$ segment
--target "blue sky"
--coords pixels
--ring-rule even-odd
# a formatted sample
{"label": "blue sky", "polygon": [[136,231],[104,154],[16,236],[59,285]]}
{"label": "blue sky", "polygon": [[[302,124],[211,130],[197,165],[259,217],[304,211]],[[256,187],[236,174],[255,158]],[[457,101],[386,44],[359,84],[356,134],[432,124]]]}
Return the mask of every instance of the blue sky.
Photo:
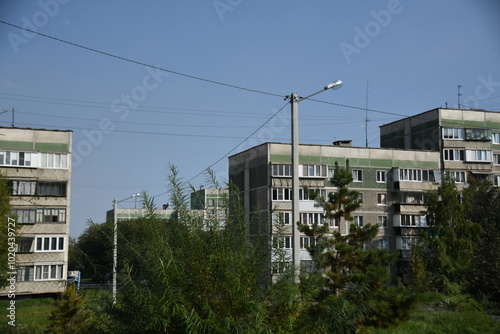
{"label": "blue sky", "polygon": [[[345,83],[340,90],[324,92],[314,98],[326,102],[302,101],[300,107],[300,143],[329,144],[338,139],[352,139],[355,146],[365,146],[365,107],[369,107],[367,127],[369,147],[379,147],[379,125],[438,107],[458,107],[457,85],[461,85],[461,106],[500,111],[500,2],[493,0],[308,1],[250,1],[246,0],[170,1],[99,1],[53,0],[27,1],[3,0],[0,6],[0,20],[102,52],[99,53],[27,32],[0,22],[0,110],[15,110],[15,126],[73,130],[73,167],[71,206],[71,237],[80,235],[89,219],[102,223],[115,198],[121,199],[143,190],[154,196],[158,206],[169,201],[167,177],[169,163],[178,166],[181,177],[195,186],[206,185],[205,175],[196,176],[210,166],[221,179],[227,178],[227,156],[267,141],[290,142],[289,109],[284,97],[292,93],[306,96],[319,90],[329,82],[339,79]],[[0,125],[11,126],[11,114],[0,114]],[[179,75],[144,66],[137,62],[184,74]],[[121,207],[133,207],[135,202],[122,202]],[[108,56],[103,53],[129,59],[133,62]],[[260,127],[283,107],[266,126]],[[239,89],[214,82],[245,88]]]}

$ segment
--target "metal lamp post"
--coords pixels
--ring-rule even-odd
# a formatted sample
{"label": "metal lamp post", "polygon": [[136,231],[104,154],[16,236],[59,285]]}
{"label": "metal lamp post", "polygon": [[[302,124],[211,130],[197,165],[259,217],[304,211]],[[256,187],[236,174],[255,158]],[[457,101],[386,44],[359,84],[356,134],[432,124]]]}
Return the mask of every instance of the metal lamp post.
{"label": "metal lamp post", "polygon": [[112,300],[113,304],[116,304],[117,294],[117,235],[118,237],[117,230],[117,204],[128,199],[140,196],[140,193],[138,193],[121,200],[114,199],[113,202],[114,225],[113,232],[113,272],[112,295]]}
{"label": "metal lamp post", "polygon": [[294,270],[297,274],[300,271],[300,232],[298,229],[298,222],[300,221],[299,210],[299,155],[298,132],[298,103],[326,90],[332,89],[337,90],[342,86],[342,81],[338,80],[337,81],[330,83],[321,90],[305,97],[300,97],[295,93],[291,93],[291,121],[292,125],[291,129],[292,143],[292,214],[293,218],[292,225],[292,249],[293,247],[292,259]]}

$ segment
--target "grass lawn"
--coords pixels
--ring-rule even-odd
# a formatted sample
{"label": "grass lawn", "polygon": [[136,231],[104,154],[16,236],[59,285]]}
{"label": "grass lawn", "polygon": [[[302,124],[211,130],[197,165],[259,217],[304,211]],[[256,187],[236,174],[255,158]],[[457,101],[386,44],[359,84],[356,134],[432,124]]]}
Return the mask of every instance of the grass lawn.
{"label": "grass lawn", "polygon": [[7,309],[10,305],[10,300],[0,300],[1,319],[0,326],[0,333],[42,333],[48,323],[48,320],[51,313],[55,306],[55,300],[52,298],[34,298],[30,299],[26,298],[27,299],[17,299],[15,305],[15,327],[8,324],[9,318],[7,317],[8,313]]}

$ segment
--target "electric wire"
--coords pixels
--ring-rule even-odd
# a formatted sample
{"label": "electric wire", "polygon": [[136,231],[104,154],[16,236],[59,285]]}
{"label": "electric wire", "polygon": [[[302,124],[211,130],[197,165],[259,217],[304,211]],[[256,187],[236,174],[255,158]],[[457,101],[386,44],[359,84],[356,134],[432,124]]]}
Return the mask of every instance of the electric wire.
{"label": "electric wire", "polygon": [[236,89],[260,94],[278,97],[283,97],[283,94],[277,94],[230,84],[214,80],[204,78],[168,69],[152,65],[128,58],[109,53],[68,41],[55,37],[35,31],[1,20],[0,19],[0,23],[14,27],[23,30],[27,31],[34,34],[76,47],[89,51],[124,61],[158,70],[200,81]]}

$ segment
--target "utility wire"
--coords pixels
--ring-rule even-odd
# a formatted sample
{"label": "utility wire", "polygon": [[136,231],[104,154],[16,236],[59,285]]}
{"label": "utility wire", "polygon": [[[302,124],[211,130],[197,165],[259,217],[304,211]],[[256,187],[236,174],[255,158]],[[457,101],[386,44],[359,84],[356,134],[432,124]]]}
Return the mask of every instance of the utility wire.
{"label": "utility wire", "polygon": [[0,20],[0,23],[14,27],[35,34],[82,49],[100,54],[132,63],[151,68],[167,72],[173,74],[185,77],[218,85],[241,90],[260,94],[272,96],[283,97],[283,94],[278,94],[266,92],[259,90],[248,88],[226,83],[179,72],[156,66],[151,65],[138,61],[109,53],[68,41],[45,34],[35,31],[10,23]]}

